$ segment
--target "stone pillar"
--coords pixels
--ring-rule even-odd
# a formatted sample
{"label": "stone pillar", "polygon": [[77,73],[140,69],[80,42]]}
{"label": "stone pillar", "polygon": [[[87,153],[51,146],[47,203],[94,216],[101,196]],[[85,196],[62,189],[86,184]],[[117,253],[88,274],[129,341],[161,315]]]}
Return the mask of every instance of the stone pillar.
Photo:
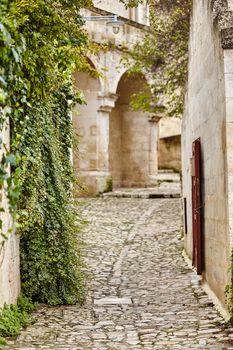
{"label": "stone pillar", "polygon": [[149,120],[150,126],[150,136],[149,145],[150,143],[149,150],[149,173],[150,183],[151,185],[155,185],[157,184],[158,166],[158,151],[159,131],[159,122],[161,118],[160,116],[150,116],[148,120]]}
{"label": "stone pillar", "polygon": [[110,114],[115,105],[116,99],[117,101],[118,96],[114,94],[104,95],[100,93],[98,97],[99,101],[98,115],[97,126],[97,170],[95,174],[96,180],[96,186],[95,190],[96,194],[101,193],[109,189],[109,186],[111,182],[111,177],[109,165],[109,138],[110,134],[109,130],[110,118]]}
{"label": "stone pillar", "polygon": [[[79,146],[74,151],[74,170],[84,190],[80,194],[80,186],[75,190],[75,194],[79,196],[82,195],[86,196],[93,195],[106,191],[109,187],[111,177],[109,169],[109,117],[110,113],[114,107],[118,95],[110,94],[106,95],[98,92],[97,89],[96,82],[90,81],[90,77],[87,84],[93,87],[89,90],[85,90],[85,93],[87,104],[82,106],[76,106],[73,111],[73,123],[76,134],[79,136]],[[83,80],[86,81],[84,76]]]}

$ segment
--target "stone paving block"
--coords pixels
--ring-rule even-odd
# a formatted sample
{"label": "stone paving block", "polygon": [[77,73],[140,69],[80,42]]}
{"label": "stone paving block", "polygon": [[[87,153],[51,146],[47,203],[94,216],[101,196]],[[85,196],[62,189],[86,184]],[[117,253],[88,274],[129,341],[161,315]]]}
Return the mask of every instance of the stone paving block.
{"label": "stone paving block", "polygon": [[132,303],[132,299],[130,298],[123,298],[111,297],[107,297],[105,298],[99,299],[95,299],[94,302],[95,305],[131,305]]}

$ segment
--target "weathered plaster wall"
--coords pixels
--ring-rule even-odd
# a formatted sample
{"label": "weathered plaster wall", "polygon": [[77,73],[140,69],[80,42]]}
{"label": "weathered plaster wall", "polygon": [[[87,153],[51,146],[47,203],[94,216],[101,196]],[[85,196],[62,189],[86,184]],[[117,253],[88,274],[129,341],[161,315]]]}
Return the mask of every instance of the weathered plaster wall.
{"label": "weathered plaster wall", "polygon": [[[20,292],[20,282],[19,259],[19,237],[15,234],[10,234],[5,242],[3,248],[2,245],[3,240],[4,239],[0,238],[0,309],[5,303],[10,304],[16,303],[18,297]],[[5,210],[5,212],[1,213],[1,218],[3,222],[3,233],[7,234],[9,228],[11,228],[12,222],[10,214],[8,208],[7,203],[7,199],[4,191],[1,191],[1,205]],[[8,147],[10,142],[9,128],[7,126],[1,136]]]}
{"label": "weathered plaster wall", "polygon": [[114,7],[113,5],[113,1],[111,0],[94,0],[93,3],[94,6],[106,11],[116,14],[125,18],[130,19],[142,24],[148,24],[149,17],[148,6],[144,0],[144,4],[138,4],[140,5],[136,8],[130,8],[126,9],[126,7],[121,3],[117,1],[114,2]]}
{"label": "weathered plaster wall", "polygon": [[110,12],[115,12],[113,13],[122,16],[126,18],[129,18],[129,10],[125,8],[125,6],[121,3],[117,1],[115,1],[114,8],[113,7],[112,0],[94,0],[93,3],[93,5],[99,8]]}
{"label": "weathered plaster wall", "polygon": [[73,112],[73,122],[75,134],[79,140],[79,145],[74,147],[74,155],[73,159],[74,169],[77,176],[81,181],[85,180],[85,184],[91,192],[96,186],[95,174],[98,169],[98,131],[99,127],[98,122],[98,95],[100,88],[100,84],[98,79],[91,77],[85,73],[80,73],[74,75],[75,81],[75,85],[85,93],[86,105],[80,106],[81,105],[76,106]]}
{"label": "weathered plaster wall", "polygon": [[185,115],[183,123],[182,153],[183,173],[183,196],[187,198],[187,208],[188,230],[185,240],[185,247],[190,257],[192,256],[192,241],[191,176],[190,158],[192,157],[192,142],[201,136],[202,149],[203,177],[203,200],[205,260],[205,269],[203,276],[222,304],[225,304],[224,286],[229,282],[230,246],[228,230],[227,187],[226,175],[227,171],[226,162],[226,116],[224,74],[224,62],[223,51],[221,47],[219,31],[217,25],[213,25],[210,1],[194,0],[192,22],[191,21],[189,74],[187,90]]}
{"label": "weathered plaster wall", "polygon": [[181,135],[181,127],[182,121],[180,118],[172,117],[168,117],[166,118],[162,118],[159,123],[159,136],[160,138],[164,138],[174,136]]}
{"label": "weathered plaster wall", "polygon": [[159,169],[172,169],[177,172],[181,171],[181,135],[177,135],[177,136],[166,137],[161,139],[162,138],[159,139],[158,152],[158,163]]}

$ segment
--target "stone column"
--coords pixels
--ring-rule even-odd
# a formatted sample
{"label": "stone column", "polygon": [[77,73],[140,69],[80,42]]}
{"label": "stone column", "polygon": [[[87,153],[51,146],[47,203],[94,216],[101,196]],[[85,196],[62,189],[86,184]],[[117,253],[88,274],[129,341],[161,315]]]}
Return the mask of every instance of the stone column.
{"label": "stone column", "polygon": [[98,185],[97,192],[99,193],[105,191],[109,185],[110,179],[111,181],[111,176],[109,166],[109,141],[110,134],[109,130],[110,118],[110,114],[115,105],[116,99],[117,101],[118,96],[114,94],[104,95],[100,93],[99,96],[98,120],[97,123],[98,134],[97,147],[97,167],[98,171],[97,175],[98,181]]}
{"label": "stone column", "polygon": [[150,183],[151,185],[155,185],[157,184],[158,166],[158,150],[159,130],[159,122],[161,118],[160,116],[151,116],[148,118],[150,125],[150,136],[149,145],[150,143],[149,150],[149,175]]}

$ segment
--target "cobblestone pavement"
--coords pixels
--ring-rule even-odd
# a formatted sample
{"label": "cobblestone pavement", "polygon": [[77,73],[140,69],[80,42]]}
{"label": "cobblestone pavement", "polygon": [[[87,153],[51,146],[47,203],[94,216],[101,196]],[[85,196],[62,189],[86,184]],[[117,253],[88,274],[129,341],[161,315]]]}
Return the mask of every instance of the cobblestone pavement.
{"label": "cobblestone pavement", "polygon": [[83,215],[90,222],[83,231],[86,243],[88,270],[88,292],[86,301],[83,306],[41,307],[37,313],[38,320],[36,324],[27,328],[15,341],[10,341],[5,350],[33,350],[37,349],[58,350],[142,350],[209,349],[214,350],[233,349],[231,329],[225,329],[224,322],[198,284],[196,276],[186,265],[181,255],[182,245],[180,238],[180,199],[136,199],[100,198],[84,200]]}

